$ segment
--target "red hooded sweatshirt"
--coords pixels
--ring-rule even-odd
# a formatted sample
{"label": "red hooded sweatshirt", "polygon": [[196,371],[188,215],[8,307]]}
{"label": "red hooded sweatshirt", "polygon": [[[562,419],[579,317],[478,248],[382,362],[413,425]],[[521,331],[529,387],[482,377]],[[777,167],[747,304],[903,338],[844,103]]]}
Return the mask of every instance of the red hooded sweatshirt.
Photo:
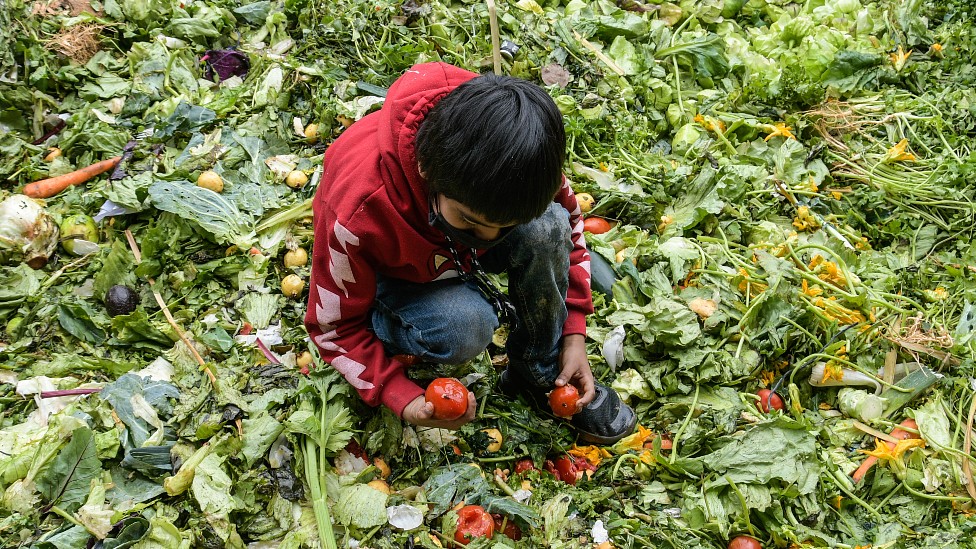
{"label": "red hooded sweatshirt", "polygon": [[[313,202],[315,242],[313,252],[310,291],[305,324],[323,359],[341,373],[370,406],[384,404],[399,416],[406,405],[425,391],[405,375],[406,365],[386,355],[381,341],[366,327],[375,296],[377,274],[413,282],[426,282],[458,276],[443,234],[428,224],[428,188],[418,169],[414,141],[423,116],[452,89],[478,75],[444,63],[429,63],[414,66],[391,85],[382,108],[356,122],[331,144],[324,157],[323,174]],[[569,313],[562,334],[585,334],[585,316],[592,311],[588,254],[583,240],[581,211],[567,182],[554,199],[571,213],[574,247],[571,253],[567,304]]]}

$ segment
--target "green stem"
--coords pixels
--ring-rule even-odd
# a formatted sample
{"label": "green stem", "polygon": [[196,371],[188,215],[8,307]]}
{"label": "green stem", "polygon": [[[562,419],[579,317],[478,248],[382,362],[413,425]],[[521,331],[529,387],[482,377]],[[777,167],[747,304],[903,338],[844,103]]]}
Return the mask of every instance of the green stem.
{"label": "green stem", "polygon": [[698,401],[700,389],[700,385],[696,384],[695,393],[688,414],[672,440],[672,453],[669,459],[669,464],[674,464],[678,454],[678,448],[682,434],[687,427],[694,414]]}
{"label": "green stem", "polygon": [[724,477],[736,495],[743,509],[745,522],[750,535],[755,537],[755,531],[751,523],[749,515],[750,515],[750,511],[744,496],[732,479],[727,474]]}
{"label": "green stem", "polygon": [[866,510],[880,523],[884,521],[884,519],[880,513],[872,506],[857,496],[840,483],[832,474],[827,474],[822,478],[829,478],[834,485],[850,499]]}
{"label": "green stem", "polygon": [[908,492],[918,497],[925,499],[939,501],[970,501],[971,498],[958,496],[940,496],[917,491],[911,487],[903,480],[902,480],[901,484]]}

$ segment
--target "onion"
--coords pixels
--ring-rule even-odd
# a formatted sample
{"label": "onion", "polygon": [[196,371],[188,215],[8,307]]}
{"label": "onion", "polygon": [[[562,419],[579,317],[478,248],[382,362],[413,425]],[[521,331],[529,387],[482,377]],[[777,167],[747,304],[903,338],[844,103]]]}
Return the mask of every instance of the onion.
{"label": "onion", "polygon": [[57,246],[59,233],[58,227],[52,218],[38,202],[24,195],[17,194],[9,197],[0,204],[0,263],[7,264],[23,262],[35,269],[43,267]]}

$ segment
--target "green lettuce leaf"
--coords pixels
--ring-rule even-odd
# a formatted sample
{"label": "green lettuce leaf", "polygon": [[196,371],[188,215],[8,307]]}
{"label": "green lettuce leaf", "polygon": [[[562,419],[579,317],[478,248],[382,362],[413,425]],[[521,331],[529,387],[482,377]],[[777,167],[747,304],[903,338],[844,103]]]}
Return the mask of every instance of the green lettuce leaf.
{"label": "green lettuce leaf", "polygon": [[37,488],[48,501],[68,512],[74,512],[85,502],[90,491],[91,481],[101,476],[101,462],[97,456],[94,435],[88,427],[82,427],[73,431],[70,440],[63,448],[51,464],[37,478]]}

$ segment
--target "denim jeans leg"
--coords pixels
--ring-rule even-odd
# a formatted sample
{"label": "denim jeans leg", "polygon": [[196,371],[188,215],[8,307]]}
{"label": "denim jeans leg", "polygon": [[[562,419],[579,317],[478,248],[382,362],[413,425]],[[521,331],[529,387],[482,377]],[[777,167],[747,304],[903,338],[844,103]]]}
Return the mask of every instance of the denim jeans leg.
{"label": "denim jeans leg", "polygon": [[373,331],[382,342],[388,353],[415,355],[426,361],[447,364],[459,364],[472,359],[485,350],[498,324],[497,317],[490,303],[473,287],[457,279],[421,284],[385,277],[378,279],[376,300],[370,318]]}
{"label": "denim jeans leg", "polygon": [[495,272],[508,271],[508,295],[517,309],[520,327],[509,335],[507,345],[510,369],[527,382],[537,387],[550,389],[559,372],[558,359],[563,326],[568,316],[565,300],[567,295],[570,254],[573,248],[568,212],[555,202],[538,218],[513,230],[502,243],[485,254],[481,263],[489,270]]}

